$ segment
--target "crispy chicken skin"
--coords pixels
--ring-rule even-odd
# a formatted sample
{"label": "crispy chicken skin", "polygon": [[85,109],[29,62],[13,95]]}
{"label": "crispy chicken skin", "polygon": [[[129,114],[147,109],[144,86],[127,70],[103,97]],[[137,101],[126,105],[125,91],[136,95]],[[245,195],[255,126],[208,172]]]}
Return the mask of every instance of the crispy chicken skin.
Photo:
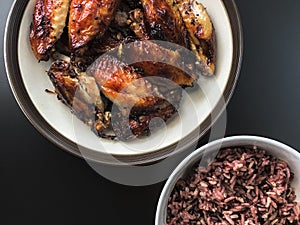
{"label": "crispy chicken skin", "polygon": [[69,26],[69,38],[70,48],[74,50],[84,46],[97,36],[102,36],[105,32],[113,19],[120,0],[72,0],[70,5]]}
{"label": "crispy chicken skin", "polygon": [[66,24],[66,20],[69,8],[69,0],[37,0],[35,5],[33,17],[33,21],[30,28],[30,41],[32,49],[34,54],[38,60],[49,60],[51,50],[56,42],[60,37]]}
{"label": "crispy chicken skin", "polygon": [[94,64],[94,68],[92,73],[101,89],[102,93],[111,101],[123,108],[129,107],[134,105],[137,107],[151,107],[155,104],[156,98],[153,93],[152,86],[146,79],[142,79],[142,77],[134,68],[127,65],[120,61],[116,58],[112,56],[107,55],[97,60]]}
{"label": "crispy chicken skin", "polygon": [[146,18],[150,26],[151,32],[151,39],[168,41],[174,43],[178,44],[185,47],[188,47],[187,34],[186,30],[183,23],[180,13],[177,8],[172,2],[172,0],[141,0],[145,15]]}
{"label": "crispy chicken skin", "polygon": [[96,62],[90,72],[95,78],[103,94],[117,106],[115,111],[112,111],[112,127],[116,135],[119,139],[124,141],[129,140],[146,133],[149,131],[149,125],[152,118],[158,117],[165,121],[170,118],[176,113],[180,103],[182,95],[181,94],[182,89],[177,85],[171,85],[165,80],[161,79],[158,85],[151,82],[151,80],[143,79],[142,74],[138,73],[134,68],[120,61],[116,58],[112,56],[104,56]]}
{"label": "crispy chicken skin", "polygon": [[[190,87],[194,85],[198,78],[196,74],[189,70],[187,66],[184,61],[186,59],[177,51],[172,49],[167,46],[161,46],[158,44],[151,41],[145,41],[136,41],[130,44],[123,47],[121,45],[122,53],[122,60],[129,63],[135,67],[141,69],[143,72],[143,76],[146,77],[156,76],[166,78],[183,87]],[[187,73],[183,71],[190,71]]]}
{"label": "crispy chicken skin", "polygon": [[52,64],[48,74],[55,88],[55,92],[57,93],[57,97],[66,105],[67,105],[78,118],[88,125],[92,127],[92,130],[96,132],[99,136],[104,137],[110,137],[104,134],[104,130],[108,128],[110,123],[110,114],[107,112],[105,112],[104,104],[101,97],[99,89],[93,77],[87,76],[87,74],[83,72],[79,72],[77,68],[73,67],[69,62],[62,60],[55,60]]}
{"label": "crispy chicken skin", "polygon": [[144,32],[144,27],[140,20],[137,22],[132,16],[134,10],[125,1],[121,1],[113,19],[105,33],[102,35],[98,35],[85,46],[78,51],[77,49],[76,53],[77,59],[88,63],[84,63],[89,65],[93,62],[101,55],[116,48],[121,44],[129,43],[139,38],[137,32],[140,36],[148,34]]}
{"label": "crispy chicken skin", "polygon": [[214,74],[215,68],[215,60],[216,54],[215,45],[216,47],[215,38],[215,34],[213,26],[209,16],[204,6],[196,0],[173,0],[176,2],[183,19],[185,25],[189,33],[190,41],[190,47],[193,52],[197,55],[200,63],[200,67],[203,75],[210,75]]}

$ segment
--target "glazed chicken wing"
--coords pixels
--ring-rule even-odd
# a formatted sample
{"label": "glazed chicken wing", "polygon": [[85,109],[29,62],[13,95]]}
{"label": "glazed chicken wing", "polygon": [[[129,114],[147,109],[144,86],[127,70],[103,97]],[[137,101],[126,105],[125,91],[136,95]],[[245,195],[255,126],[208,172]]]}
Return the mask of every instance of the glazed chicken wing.
{"label": "glazed chicken wing", "polygon": [[102,36],[105,32],[113,19],[120,0],[72,0],[70,5],[69,26],[69,37],[70,47],[74,50],[84,46],[93,39],[97,36]]}
{"label": "glazed chicken wing", "polygon": [[57,93],[57,97],[66,105],[68,106],[77,117],[92,128],[99,136],[104,137],[110,137],[104,133],[104,130],[108,128],[110,123],[110,113],[105,112],[104,104],[101,97],[99,89],[93,77],[89,76],[84,72],[79,72],[77,68],[73,67],[69,62],[62,60],[55,60],[52,64],[48,74],[55,88],[55,92]]}
{"label": "glazed chicken wing", "polygon": [[123,44],[134,41],[143,36],[147,36],[147,34],[142,23],[141,19],[142,15],[135,12],[140,9],[133,9],[126,1],[121,1],[113,19],[106,31],[102,36],[102,34],[98,35],[92,40],[83,48],[76,52],[76,60],[84,63],[89,65],[97,59],[101,55],[116,48],[121,44]]}
{"label": "glazed chicken wing", "polygon": [[[198,77],[189,67],[186,63],[187,59],[182,55],[178,51],[174,50],[167,46],[162,46],[157,43],[150,41],[136,41],[128,45],[122,46],[120,47],[122,54],[121,56],[123,61],[124,61],[143,71],[143,77],[149,77],[156,76],[166,78],[183,87],[189,87],[193,86],[196,81]],[[195,60],[190,60],[190,62]]]}
{"label": "glazed chicken wing", "polygon": [[34,54],[38,60],[49,60],[51,50],[56,42],[60,37],[66,24],[66,20],[69,8],[69,0],[37,0],[35,5],[33,17],[33,21],[30,28],[30,41],[32,49]]}
{"label": "glazed chicken wing", "polygon": [[215,68],[215,59],[216,55],[215,46],[215,34],[213,26],[210,18],[204,6],[196,0],[175,0],[183,19],[185,25],[189,33],[190,41],[190,47],[193,52],[197,55],[200,63],[200,67],[203,75],[210,75],[214,74]]}
{"label": "glazed chicken wing", "polygon": [[116,104],[120,107],[124,108],[129,107],[134,105],[137,107],[151,107],[155,104],[156,98],[153,93],[152,86],[146,79],[142,79],[142,76],[131,67],[118,60],[118,59],[112,56],[107,55],[97,60],[92,67],[95,67],[91,71],[101,89],[102,93],[110,100]]}
{"label": "glazed chicken wing", "polygon": [[178,8],[174,5],[172,0],[141,0],[145,15],[148,22],[150,26],[151,32],[151,38],[157,40],[162,40],[167,41],[178,44],[187,48],[188,44],[187,37],[187,33],[185,28]]}
{"label": "glazed chicken wing", "polygon": [[104,56],[97,60],[89,72],[94,76],[100,88],[102,93],[116,105],[117,110],[112,113],[112,127],[117,136],[121,140],[128,140],[136,137],[149,131],[149,125],[152,118],[158,117],[165,121],[173,116],[177,112],[181,99],[181,88],[177,85],[170,84],[167,80],[161,79],[158,85],[151,82],[151,79],[146,79],[132,67],[112,56]]}

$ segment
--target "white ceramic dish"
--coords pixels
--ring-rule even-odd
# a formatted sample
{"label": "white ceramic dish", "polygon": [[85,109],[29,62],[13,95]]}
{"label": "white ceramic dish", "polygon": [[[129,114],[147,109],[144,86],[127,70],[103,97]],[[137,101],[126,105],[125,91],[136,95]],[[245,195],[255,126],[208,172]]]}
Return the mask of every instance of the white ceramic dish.
{"label": "white ceramic dish", "polygon": [[299,179],[300,171],[300,153],[288,146],[277,141],[270,139],[261,137],[253,136],[233,136],[214,141],[198,149],[184,159],[176,168],[170,176],[165,185],[160,196],[157,208],[155,221],[155,225],[164,225],[167,211],[167,202],[170,195],[177,181],[182,178],[190,172],[193,165],[201,159],[205,152],[205,156],[215,156],[218,151],[222,148],[230,147],[247,146],[251,146],[255,145],[259,148],[263,149],[274,156],[287,162],[295,176],[292,184],[295,190],[297,197],[296,201],[300,202],[300,177]]}
{"label": "white ceramic dish", "polygon": [[[241,29],[238,14],[233,1],[200,0],[207,8],[215,27],[217,40],[217,69],[216,76],[210,79],[202,79],[201,83],[205,90],[210,90],[205,94],[198,88],[190,89],[182,102],[179,117],[167,124],[166,129],[162,132],[156,132],[142,141],[135,141],[128,143],[116,142],[109,140],[100,139],[84,124],[71,114],[70,110],[56,99],[55,95],[47,94],[44,89],[53,90],[53,87],[45,71],[49,69],[51,62],[44,62],[38,63],[31,50],[28,36],[35,0],[26,1],[16,0],[10,14],[6,29],[5,45],[6,65],[11,86],[18,101],[24,112],[37,129],[58,145],[71,153],[82,156],[81,150],[85,149],[89,152],[87,157],[93,160],[110,163],[105,156],[112,155],[138,164],[154,161],[167,156],[166,151],[170,151],[180,140],[194,137],[186,143],[194,144],[211,126],[216,119],[210,120],[209,116],[217,107],[220,103],[220,99],[224,98],[224,104],[228,102],[235,84],[240,67],[242,47]],[[219,115],[226,105],[223,105],[216,114]],[[198,135],[190,135],[197,130]],[[97,154],[99,158],[94,159]],[[184,127],[183,124],[190,124]],[[191,107],[193,112],[191,115]]]}

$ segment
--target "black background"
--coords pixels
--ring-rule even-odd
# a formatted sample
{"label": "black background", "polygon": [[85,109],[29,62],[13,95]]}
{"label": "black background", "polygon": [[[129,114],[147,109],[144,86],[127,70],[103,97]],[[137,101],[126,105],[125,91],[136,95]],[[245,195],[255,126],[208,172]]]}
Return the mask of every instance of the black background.
{"label": "black background", "polygon": [[[150,225],[154,223],[154,217],[157,202],[163,183],[145,187],[128,187],[113,183],[101,177],[88,166],[85,161],[72,156],[59,149],[48,141],[37,132],[25,117],[15,101],[7,81],[3,60],[3,35],[1,35],[0,96],[0,125],[1,129],[0,174],[0,224],[6,225],[15,224],[47,225],[60,224],[94,224],[115,225],[120,224],[141,225]],[[296,149],[300,149],[300,138],[299,134],[300,122],[299,118],[300,106],[300,12],[300,1],[294,0],[277,1],[273,0],[236,0],[241,15],[244,32],[244,59],[239,81],[235,92],[227,110],[228,123],[226,135],[247,134],[252,134],[270,137],[288,144]],[[1,1],[0,12],[0,34],[4,32],[5,23],[12,0]]]}

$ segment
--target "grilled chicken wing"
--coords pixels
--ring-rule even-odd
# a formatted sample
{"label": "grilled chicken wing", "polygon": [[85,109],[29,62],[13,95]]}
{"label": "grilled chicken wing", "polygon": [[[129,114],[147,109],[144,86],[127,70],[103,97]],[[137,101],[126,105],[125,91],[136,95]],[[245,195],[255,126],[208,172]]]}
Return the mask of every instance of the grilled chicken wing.
{"label": "grilled chicken wing", "polygon": [[97,36],[102,36],[105,32],[113,19],[120,0],[72,0],[71,2],[69,20],[69,31],[70,47],[74,50],[84,46]]}
{"label": "grilled chicken wing", "polygon": [[188,46],[187,33],[185,28],[178,8],[174,5],[172,0],[141,0],[144,10],[146,18],[150,26],[151,32],[151,39],[162,40],[172,42],[180,45],[186,47]]}
{"label": "grilled chicken wing", "polygon": [[161,82],[159,86],[151,83],[151,80],[143,79],[142,75],[137,72],[134,68],[124,63],[112,56],[105,56],[97,60],[90,71],[95,78],[103,94],[117,106],[116,115],[112,114],[112,128],[120,140],[128,140],[138,136],[149,131],[149,124],[152,118],[159,117],[165,121],[174,115],[180,103],[181,97],[181,89],[176,85],[167,85]]}
{"label": "grilled chicken wing", "polygon": [[100,91],[93,77],[87,76],[87,74],[83,72],[80,72],[67,61],[57,60],[53,62],[48,74],[54,86],[59,99],[65,104],[70,107],[73,113],[81,120],[85,123],[92,127],[92,128],[99,136],[104,137],[110,137],[104,134],[104,130],[108,128],[110,123],[110,114],[105,111],[104,105],[101,98]]}
{"label": "grilled chicken wing", "polygon": [[35,5],[33,17],[33,21],[30,28],[30,41],[32,49],[34,54],[38,60],[49,60],[50,52],[53,47],[55,43],[60,37],[66,24],[66,20],[69,8],[69,0],[37,0]]}
{"label": "grilled chicken wing", "polygon": [[110,100],[116,104],[121,107],[139,106],[151,107],[155,104],[156,98],[153,94],[152,87],[150,83],[146,80],[141,78],[143,77],[140,74],[134,70],[134,68],[124,64],[116,58],[111,56],[104,56],[99,59],[95,62],[94,69],[92,73],[95,79],[101,88],[102,93]]}
{"label": "grilled chicken wing", "polygon": [[78,49],[76,49],[75,54],[72,54],[73,61],[80,62],[82,66],[84,64],[88,66],[93,62],[101,55],[109,51],[114,49],[122,43],[127,43],[135,40],[138,38],[135,34],[131,27],[132,22],[130,19],[130,12],[132,9],[125,1],[121,1],[117,9],[114,17],[104,34],[100,33],[86,45]]}
{"label": "grilled chicken wing", "polygon": [[174,82],[178,85],[185,87],[190,87],[194,84],[198,77],[193,71],[189,69],[190,65],[186,65],[184,61],[189,61],[182,56],[178,51],[172,50],[166,46],[164,47],[150,41],[137,41],[127,45],[120,47],[121,51],[121,59],[126,62],[143,71],[143,76],[146,77],[156,76],[166,78]]}
{"label": "grilled chicken wing", "polygon": [[209,16],[204,6],[196,0],[175,0],[179,9],[185,25],[189,33],[191,50],[197,55],[200,62],[200,66],[203,75],[210,75],[214,74],[215,68],[215,59],[216,55],[215,50],[215,34],[213,26]]}

